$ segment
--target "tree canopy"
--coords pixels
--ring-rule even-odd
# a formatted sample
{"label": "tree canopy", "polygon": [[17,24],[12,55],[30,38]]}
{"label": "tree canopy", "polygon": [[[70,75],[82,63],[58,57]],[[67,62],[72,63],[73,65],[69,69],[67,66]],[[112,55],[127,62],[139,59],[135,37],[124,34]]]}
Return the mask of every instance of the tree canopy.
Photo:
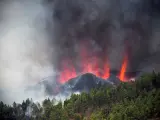
{"label": "tree canopy", "polygon": [[12,106],[7,105],[0,101],[0,120],[28,120],[147,120],[151,119],[153,120],[159,118],[160,120],[160,73],[157,74],[153,72],[154,73],[142,75],[139,79],[133,82],[122,83],[114,87],[110,87],[102,86],[96,89],[92,89],[88,94],[84,92],[78,95],[73,93],[70,98],[65,100],[63,104],[60,100],[58,104],[55,104],[54,100],[49,99],[45,99],[42,104],[33,102],[31,98],[24,101],[20,104],[14,102]]}

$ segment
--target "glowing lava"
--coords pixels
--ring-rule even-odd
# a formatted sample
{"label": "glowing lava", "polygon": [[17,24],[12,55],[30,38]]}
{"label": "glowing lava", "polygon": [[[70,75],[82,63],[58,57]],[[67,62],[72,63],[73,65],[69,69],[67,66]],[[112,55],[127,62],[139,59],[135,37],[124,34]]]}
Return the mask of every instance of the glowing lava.
{"label": "glowing lava", "polygon": [[72,62],[68,60],[65,60],[64,62],[63,60],[61,66],[62,64],[61,68],[62,66],[62,72],[60,73],[60,77],[59,80],[61,84],[62,82],[62,84],[66,82],[72,78],[75,78],[77,75],[76,71],[73,65],[72,66]]}
{"label": "glowing lava", "polygon": [[103,66],[105,67],[100,67],[100,59],[96,58],[98,57],[89,56],[86,50],[84,48],[81,50],[80,57],[80,69],[81,69],[79,73],[77,75],[76,68],[73,64],[72,62],[67,59],[68,60],[63,60],[61,66],[61,71],[59,79],[59,81],[62,85],[63,84],[71,79],[76,77],[77,76],[81,74],[90,73],[91,73],[97,76],[98,77],[102,78],[106,80],[110,75],[110,69],[109,64],[107,59],[106,58],[106,62]]}
{"label": "glowing lava", "polygon": [[[110,68],[108,60],[109,59],[105,59],[105,62],[102,62],[100,58],[97,55],[99,54],[92,52],[94,53],[89,53],[88,50],[89,48],[83,45],[82,47],[81,45],[79,56],[80,56],[79,61],[80,59],[80,64],[78,68],[74,66],[73,62],[68,59],[66,60],[65,58],[62,62],[61,67],[61,71],[59,79],[59,81],[62,85],[63,84],[71,79],[76,77],[81,74],[90,73],[91,73],[97,76],[98,77],[102,78],[106,80],[107,80],[108,77],[110,77]],[[121,81],[126,82],[127,80],[125,76],[125,75],[127,69],[128,59],[127,53],[124,57],[124,59],[121,67],[120,74],[119,73],[117,77],[121,80]],[[77,68],[79,72],[77,73]],[[102,66],[103,64],[103,68]]]}
{"label": "glowing lava", "polygon": [[127,55],[125,55],[122,65],[119,76],[119,79],[124,82],[126,81],[125,78],[126,80],[125,75],[127,67],[128,61]]}
{"label": "glowing lava", "polygon": [[100,63],[98,61],[100,60],[95,59],[91,62],[88,62],[84,64],[82,73],[91,73],[97,76],[98,77],[102,77],[100,78],[107,79],[110,75],[110,70],[109,65],[107,61],[106,62],[104,65],[104,68],[102,70],[98,68],[100,68],[100,67],[98,63]]}
{"label": "glowing lava", "polygon": [[97,55],[93,55],[93,52],[90,56],[90,53],[89,55],[86,48],[88,47],[81,46],[80,55],[81,59],[82,73],[91,73],[97,76],[98,77],[102,77],[100,78],[107,79],[110,75],[110,70],[107,58],[104,65],[103,64],[104,68],[102,68],[102,72],[100,68],[100,63],[101,63],[100,59],[97,59],[99,58],[95,56]]}
{"label": "glowing lava", "polygon": [[102,75],[103,76],[99,76],[104,79],[105,79],[109,78],[110,74],[110,69],[109,64],[106,60],[106,62],[104,66],[104,71]]}
{"label": "glowing lava", "polygon": [[90,56],[86,49],[86,47],[82,46],[81,45],[80,56],[82,71],[82,73],[92,73],[96,75],[97,76],[99,76],[100,72],[99,74],[99,66],[98,65],[99,61],[96,57],[92,57],[91,54]]}
{"label": "glowing lava", "polygon": [[61,84],[63,84],[71,79],[76,77],[77,76],[81,74],[90,73],[91,73],[106,80],[110,75],[110,70],[109,65],[107,61],[106,62],[102,71],[103,71],[102,73],[101,70],[99,68],[98,64],[98,60],[94,59],[96,60],[94,60],[90,62],[86,61],[83,63],[82,63],[81,67],[82,65],[82,73],[81,71],[78,75],[75,68],[72,64],[71,62],[67,61],[63,61],[62,64],[62,73],[61,71],[59,80]]}

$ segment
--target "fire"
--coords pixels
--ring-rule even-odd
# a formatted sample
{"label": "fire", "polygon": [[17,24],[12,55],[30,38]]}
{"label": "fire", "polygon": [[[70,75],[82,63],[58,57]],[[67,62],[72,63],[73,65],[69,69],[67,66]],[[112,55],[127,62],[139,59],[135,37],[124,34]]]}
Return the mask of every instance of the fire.
{"label": "fire", "polygon": [[[94,53],[90,54],[88,52],[86,48],[88,48],[83,46],[81,49],[79,54],[80,58],[79,57],[80,63],[80,68],[78,70],[81,71],[77,73],[77,69],[78,68],[73,65],[73,62],[67,59],[68,60],[63,60],[61,66],[61,71],[62,71],[59,78],[60,83],[64,84],[64,83],[77,76],[81,74],[87,73],[91,73],[97,76],[98,77],[102,78],[106,80],[110,75],[110,68],[109,63],[107,58],[105,61],[105,63],[103,63],[103,68],[102,66],[102,62]],[[117,76],[121,81],[125,82],[126,80],[125,74],[126,72],[128,61],[128,56],[126,55],[125,54],[124,59],[120,70],[120,74]]]}
{"label": "fire", "polygon": [[63,84],[69,80],[76,77],[77,75],[87,73],[91,73],[97,76],[98,77],[102,77],[100,78],[107,79],[110,75],[110,70],[108,62],[106,60],[106,64],[104,66],[102,74],[100,68],[99,70],[99,66],[98,64],[99,60],[95,59],[93,59],[93,61],[88,62],[86,58],[86,62],[85,60],[81,63],[82,69],[81,73],[77,74],[75,67],[71,64],[73,63],[69,61],[63,61],[61,65],[62,65],[62,71],[60,75],[59,81]]}
{"label": "fire", "polygon": [[106,62],[104,66],[104,71],[102,76],[100,77],[104,79],[105,79],[109,77],[110,75],[110,69],[109,64],[106,60]]}
{"label": "fire", "polygon": [[119,79],[124,82],[126,81],[125,78],[125,73],[127,68],[128,60],[127,56],[125,56],[122,64],[119,76]]}
{"label": "fire", "polygon": [[60,78],[59,79],[61,84],[62,82],[62,84],[66,82],[72,78],[76,77],[77,75],[76,71],[73,65],[72,66],[72,62],[68,60],[64,61],[62,61],[62,72],[60,74]]}
{"label": "fire", "polygon": [[99,60],[95,59],[93,59],[93,61],[85,63],[83,67],[83,69],[82,73],[91,73],[95,75],[104,79],[107,79],[110,75],[110,70],[109,65],[107,61],[106,62],[103,69],[103,72],[100,72],[102,71],[98,68],[100,68],[98,62],[99,64]]}
{"label": "fire", "polygon": [[88,62],[87,62],[84,64],[82,73],[92,73],[96,75],[97,76],[99,76],[100,72],[99,73],[97,62],[95,61],[92,62],[94,63]]}
{"label": "fire", "polygon": [[86,48],[87,47],[82,46],[80,52],[80,57],[82,69],[82,73],[92,73],[96,75],[97,76],[99,76],[100,72],[99,74],[99,65],[98,67],[99,60],[95,57],[90,56],[87,51]]}
{"label": "fire", "polygon": [[95,75],[104,79],[107,79],[110,75],[110,71],[109,64],[107,60],[106,61],[102,70],[98,68],[100,68],[100,60],[96,57],[90,57],[86,50],[86,49],[82,48],[84,49],[81,49],[80,58],[81,62],[80,64],[81,68],[81,72],[77,74],[75,66],[72,63],[72,62],[67,59],[67,60],[62,61],[61,67],[61,71],[59,79],[60,83],[64,84],[66,82],[72,78],[74,78],[79,75],[82,74],[87,73],[91,73]]}
{"label": "fire", "polygon": [[81,50],[80,54],[81,60],[81,66],[83,67],[82,69],[82,73],[91,73],[95,75],[104,79],[107,79],[108,78],[110,74],[110,70],[109,65],[107,59],[103,69],[103,74],[101,71],[99,68],[100,68],[100,61],[96,56],[90,55],[88,53],[86,49],[86,47],[82,46],[80,52]]}

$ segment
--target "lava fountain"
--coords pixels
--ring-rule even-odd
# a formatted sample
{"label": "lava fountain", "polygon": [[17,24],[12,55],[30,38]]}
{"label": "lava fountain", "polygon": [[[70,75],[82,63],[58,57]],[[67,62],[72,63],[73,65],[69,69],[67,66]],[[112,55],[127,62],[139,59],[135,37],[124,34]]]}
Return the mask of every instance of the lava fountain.
{"label": "lava fountain", "polygon": [[128,59],[127,55],[125,55],[124,58],[121,68],[120,73],[118,77],[120,80],[124,82],[127,81],[125,77],[126,69],[127,69]]}
{"label": "lava fountain", "polygon": [[101,72],[100,65],[101,62],[96,55],[89,55],[87,51],[86,47],[82,46],[84,47],[81,47],[80,57],[81,61],[82,71],[83,74],[87,73],[91,73],[95,75],[104,79],[107,79],[110,75],[110,71],[109,64],[107,59],[105,59],[105,65],[104,63],[102,69],[103,69]]}
{"label": "lava fountain", "polygon": [[[80,57],[80,68],[81,66],[80,72],[78,72],[77,71],[77,67],[75,67],[72,61],[68,58],[63,60],[61,64],[61,71],[59,79],[59,81],[62,85],[73,78],[77,77],[78,75],[87,73],[91,73],[97,76],[98,77],[103,78],[105,80],[110,77],[110,68],[109,64],[108,59],[105,59],[105,61],[101,67],[102,62],[101,62],[99,58],[95,55],[94,54],[90,55],[87,50],[86,47],[83,46],[80,51],[79,55]],[[128,62],[128,58],[127,54],[125,54],[120,71],[118,75],[116,75],[122,82],[126,82],[128,81],[125,75],[127,68]],[[79,71],[79,68],[78,70]]]}
{"label": "lava fountain", "polygon": [[59,82],[63,84],[72,78],[75,78],[77,75],[75,68],[72,64],[73,63],[69,60],[63,60],[61,64],[62,70],[61,74],[60,72]]}

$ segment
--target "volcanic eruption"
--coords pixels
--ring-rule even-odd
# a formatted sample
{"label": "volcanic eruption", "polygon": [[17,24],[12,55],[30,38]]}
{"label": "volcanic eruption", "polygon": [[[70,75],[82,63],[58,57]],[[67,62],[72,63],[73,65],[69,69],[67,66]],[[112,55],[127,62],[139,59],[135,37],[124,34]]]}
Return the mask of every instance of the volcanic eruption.
{"label": "volcanic eruption", "polygon": [[[134,1],[124,0],[93,0],[95,1],[87,0],[53,0],[53,20],[54,25],[55,25],[53,29],[54,33],[54,39],[50,42],[54,44],[53,45],[55,51],[53,65],[56,71],[56,78],[52,78],[53,81],[58,81],[58,85],[47,83],[45,83],[47,89],[52,92],[48,92],[46,93],[52,94],[53,91],[55,91],[68,89],[72,91],[80,89],[80,90],[84,90],[92,84],[93,87],[104,83],[109,84],[123,82],[128,82],[132,78],[137,77],[137,71],[143,70],[139,67],[144,67],[143,62],[151,56],[154,52],[151,48],[151,43],[155,43],[154,35],[152,33],[152,28],[155,23],[152,23],[153,19],[155,18],[151,17],[152,10],[150,0],[138,0]],[[158,44],[154,45],[154,49]],[[159,52],[155,50],[156,53],[160,53]],[[52,6],[52,4],[48,5]]]}
{"label": "volcanic eruption", "polygon": [[[70,59],[66,59],[62,60],[61,65],[61,71],[58,82],[59,81],[62,85],[63,84],[76,77],[83,74],[90,73],[96,75],[96,76],[101,78],[105,80],[107,80],[110,76],[111,71],[110,68],[109,62],[106,55],[105,59],[106,58],[104,63],[101,62],[101,58],[98,58],[95,53],[90,56],[86,48],[83,46],[80,51],[80,64],[79,66],[81,67],[78,72],[77,68],[74,65],[72,61]],[[126,53],[123,59],[121,67],[118,74],[117,75],[115,74],[116,77],[119,78],[120,81],[125,82],[129,81],[129,77],[128,79],[125,75],[127,68],[128,60],[127,55]]]}
{"label": "volcanic eruption", "polygon": [[[121,81],[125,82],[129,81],[131,77],[129,72],[133,72],[140,71],[139,67],[144,61],[144,59],[148,59],[151,54],[150,50],[151,48],[150,44],[154,40],[150,39],[153,37],[151,31],[153,18],[151,17],[152,11],[150,0],[138,0],[134,1],[122,0],[103,0],[87,1],[77,0],[76,2],[73,0],[63,1],[65,0],[55,0],[54,5],[53,21],[58,23],[56,30],[57,36],[56,40],[52,43],[56,44],[55,49],[61,52],[57,52],[57,57],[56,67],[60,74],[58,80],[62,85],[71,79],[83,74],[87,73],[91,73],[105,80],[110,77],[114,70],[119,71],[113,74]],[[132,77],[136,77],[133,74]]]}
{"label": "volcanic eruption", "polygon": [[[51,95],[53,91],[59,91],[59,86],[75,81],[76,88],[83,88],[77,84],[79,83],[86,84],[97,83],[101,81],[109,83],[110,81],[118,83],[117,81],[126,82],[133,78],[137,77],[137,71],[139,71],[138,75],[145,72],[151,72],[154,67],[156,71],[160,71],[159,62],[160,60],[159,53],[160,55],[159,24],[160,19],[159,14],[159,5],[156,0],[36,0],[32,5],[32,1],[25,2],[17,0],[6,1],[5,4],[1,4],[0,10],[1,38],[0,42],[1,47],[0,62],[1,67],[0,69],[1,73],[0,75],[2,88],[5,85],[11,92],[10,87],[25,86],[31,85],[39,83],[42,79],[48,76],[53,76],[48,83],[47,79],[44,84],[51,92],[47,92]],[[14,79],[15,81],[16,85],[10,84]],[[57,83],[49,84],[53,81],[59,82]],[[76,79],[80,80],[78,83]]]}

